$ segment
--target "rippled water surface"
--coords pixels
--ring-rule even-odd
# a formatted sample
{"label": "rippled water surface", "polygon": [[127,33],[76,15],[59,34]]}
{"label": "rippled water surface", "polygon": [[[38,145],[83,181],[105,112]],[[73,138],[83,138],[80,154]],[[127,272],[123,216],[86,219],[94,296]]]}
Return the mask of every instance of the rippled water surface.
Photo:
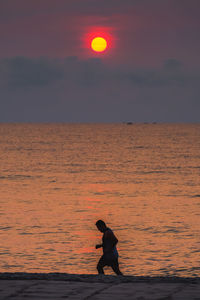
{"label": "rippled water surface", "polygon": [[[139,275],[156,275],[175,274],[179,276],[200,276],[200,132],[200,124],[136,124],[130,125],[120,124],[0,124],[0,272],[45,272],[96,273],[96,264],[101,254],[101,249],[95,250],[94,245],[100,242],[101,236],[94,225],[97,219],[103,219],[114,231],[119,240],[118,246],[120,266],[124,274]],[[111,270],[105,269],[106,274],[111,274]]]}

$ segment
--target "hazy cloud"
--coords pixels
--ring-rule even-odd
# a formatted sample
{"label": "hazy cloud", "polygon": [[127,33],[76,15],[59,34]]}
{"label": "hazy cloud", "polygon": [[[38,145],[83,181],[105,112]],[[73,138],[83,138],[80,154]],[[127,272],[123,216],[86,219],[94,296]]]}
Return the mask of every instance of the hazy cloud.
{"label": "hazy cloud", "polygon": [[200,103],[199,99],[200,91],[199,85],[200,77],[199,70],[192,70],[188,71],[180,61],[173,59],[165,61],[161,67],[147,68],[136,68],[128,66],[113,66],[105,64],[99,59],[80,60],[76,57],[68,57],[64,59],[51,60],[46,58],[33,59],[25,57],[18,57],[14,58],[0,60],[0,121],[51,122],[117,122],[131,120],[139,122],[144,121],[198,121],[199,117]]}
{"label": "hazy cloud", "polygon": [[30,87],[45,86],[57,81],[63,78],[64,74],[62,69],[57,62],[43,58],[36,59],[32,59],[24,57],[16,57],[0,60],[0,70],[1,86],[8,89],[17,88],[25,88]]}
{"label": "hazy cloud", "polygon": [[139,68],[131,68],[127,66],[109,66],[104,64],[101,60],[96,58],[85,60],[80,60],[76,57],[69,57],[65,59],[57,59],[52,60],[45,58],[34,59],[25,57],[17,57],[13,58],[8,58],[0,61],[0,71],[1,85],[4,89],[23,88],[48,86],[60,82],[67,85],[72,83],[78,87],[83,86],[89,87],[99,85],[104,86],[105,83],[115,84],[119,85],[125,83],[140,87],[151,86],[155,87],[166,86],[180,86],[184,87],[188,85],[193,84],[200,78],[197,72],[192,73],[185,70],[183,65],[179,60],[173,59],[166,60],[161,68],[151,68],[147,69]]}
{"label": "hazy cloud", "polygon": [[168,69],[166,70],[170,70],[174,71],[172,70],[177,70],[181,68],[183,66],[182,62],[179,61],[179,60],[171,58],[172,59],[169,59],[165,60],[164,64],[164,68]]}

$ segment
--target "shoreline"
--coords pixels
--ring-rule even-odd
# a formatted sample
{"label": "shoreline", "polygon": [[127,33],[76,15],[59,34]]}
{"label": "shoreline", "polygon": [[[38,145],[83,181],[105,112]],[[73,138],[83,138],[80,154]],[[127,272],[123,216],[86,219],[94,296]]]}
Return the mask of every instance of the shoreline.
{"label": "shoreline", "polygon": [[47,273],[39,273],[17,272],[0,272],[0,280],[48,280],[65,281],[69,281],[92,282],[111,282],[116,283],[120,281],[121,282],[155,282],[178,283],[200,283],[200,277],[190,277],[168,276],[138,276],[124,275],[122,276],[112,275],[78,274],[61,273],[57,272]]}
{"label": "shoreline", "polygon": [[78,300],[108,300],[112,299],[120,300],[125,299],[158,300],[162,299],[179,300],[195,300],[200,299],[200,277],[185,277],[165,276],[161,277],[127,276],[105,275],[72,274],[62,273],[26,273],[20,272],[12,273],[0,273],[0,300],[19,300],[23,299],[32,300],[40,299],[57,300],[65,299]]}

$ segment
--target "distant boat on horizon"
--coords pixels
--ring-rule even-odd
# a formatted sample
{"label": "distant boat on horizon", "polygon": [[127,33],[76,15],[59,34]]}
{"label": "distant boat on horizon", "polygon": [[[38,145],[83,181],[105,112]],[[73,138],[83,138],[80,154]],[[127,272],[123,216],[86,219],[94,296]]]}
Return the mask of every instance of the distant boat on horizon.
{"label": "distant boat on horizon", "polygon": [[[143,124],[157,124],[159,123],[155,121],[153,122],[143,122]],[[123,124],[129,125],[133,125],[134,123],[130,121],[128,122],[123,122]]]}

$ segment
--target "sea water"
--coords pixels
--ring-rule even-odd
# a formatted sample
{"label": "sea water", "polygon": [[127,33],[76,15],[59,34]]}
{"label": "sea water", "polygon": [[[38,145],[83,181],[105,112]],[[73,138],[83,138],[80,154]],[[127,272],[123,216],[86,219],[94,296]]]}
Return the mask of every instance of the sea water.
{"label": "sea water", "polygon": [[[102,249],[95,250],[95,245],[101,242],[101,233],[96,230],[95,222],[99,219],[104,220],[109,227],[113,229],[118,239],[119,263],[123,273],[129,275],[159,275],[200,276],[200,135],[200,124],[29,124],[0,124],[0,272],[58,272],[96,274],[96,266]],[[112,274],[111,270],[105,269],[105,274]]]}

